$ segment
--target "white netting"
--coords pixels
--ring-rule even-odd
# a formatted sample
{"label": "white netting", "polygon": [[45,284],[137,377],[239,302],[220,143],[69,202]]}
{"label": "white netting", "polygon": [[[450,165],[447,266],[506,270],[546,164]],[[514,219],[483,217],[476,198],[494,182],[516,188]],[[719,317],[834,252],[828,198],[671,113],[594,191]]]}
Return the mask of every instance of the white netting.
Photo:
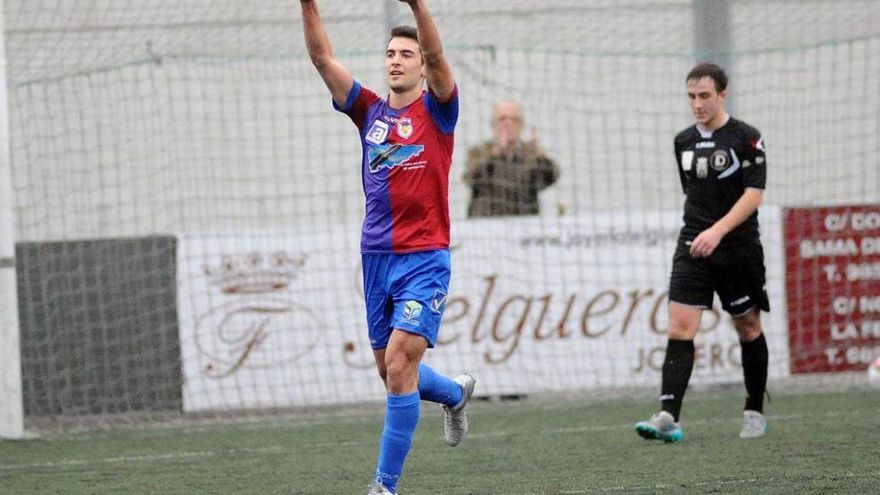
{"label": "white netting", "polygon": [[[168,379],[181,388],[182,400],[161,399],[156,408],[244,409],[349,401],[378,395],[366,341],[359,290],[357,245],[363,207],[355,127],[331,108],[327,91],[305,54],[296,1],[120,0],[89,1],[7,0],[5,4],[13,190],[17,240],[33,249],[25,274],[19,277],[27,320],[22,348],[26,383],[39,381],[34,373],[70,373],[52,330],[63,333],[70,312],[94,312],[73,326],[86,329],[93,353],[111,361],[98,342],[120,338],[118,332],[144,323],[123,313],[126,305],[137,307],[148,329],[112,364],[54,388],[61,395],[105,378],[131,398],[155,392],[147,384],[170,363],[133,367],[137,384],[113,382],[114,370],[150,358],[157,349],[180,353],[182,374]],[[444,372],[475,369],[487,394],[656,383],[663,344],[663,296],[683,202],[672,152],[672,136],[690,123],[683,78],[695,61],[695,16],[692,1],[488,1],[439,0],[431,2],[462,95],[450,191],[455,273],[441,346],[428,357]],[[780,206],[879,202],[880,69],[880,2],[829,1],[734,1],[730,8],[732,113],[762,130],[768,147],[767,211],[762,213],[771,299],[773,378],[788,375]],[[541,216],[470,221],[465,218],[469,191],[461,179],[467,149],[489,137],[492,105],[504,97],[522,102],[526,122],[561,169],[560,181],[541,195]],[[337,55],[364,84],[383,92],[382,53],[389,25],[411,21],[399,2],[325,0],[318,2]],[[723,321],[716,331],[705,331],[696,379],[710,382],[738,380],[735,335]],[[72,263],[91,248],[112,256],[133,288],[113,289],[92,280],[108,261]],[[25,394],[31,414],[115,412],[114,399],[102,396],[67,408],[49,408]],[[120,246],[65,248],[53,243],[150,237],[149,244],[116,254]],[[60,274],[76,279],[66,288],[39,290]],[[171,307],[148,303],[167,290],[177,291]],[[177,256],[172,268],[161,264],[168,248]],[[155,242],[155,235],[173,238],[173,246]]]}

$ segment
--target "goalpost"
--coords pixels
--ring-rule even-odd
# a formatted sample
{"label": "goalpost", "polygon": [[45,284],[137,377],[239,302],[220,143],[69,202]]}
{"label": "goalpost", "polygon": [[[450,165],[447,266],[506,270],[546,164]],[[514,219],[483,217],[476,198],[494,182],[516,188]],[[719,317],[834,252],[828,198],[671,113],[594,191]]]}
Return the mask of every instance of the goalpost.
{"label": "goalpost", "polygon": [[[9,144],[6,72],[6,52],[4,44],[5,37],[0,37],[0,438],[21,438],[24,432],[21,373],[20,368],[19,333],[15,263],[15,240],[13,211],[14,203],[12,195]],[[3,11],[3,0],[0,0],[0,27],[5,26]]]}

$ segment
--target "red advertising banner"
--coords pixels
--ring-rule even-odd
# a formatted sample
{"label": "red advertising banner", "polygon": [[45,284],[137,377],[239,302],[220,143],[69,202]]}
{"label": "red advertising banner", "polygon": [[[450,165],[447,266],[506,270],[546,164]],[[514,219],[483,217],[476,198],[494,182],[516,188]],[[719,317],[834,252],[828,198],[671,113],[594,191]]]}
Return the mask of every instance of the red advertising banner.
{"label": "red advertising banner", "polygon": [[880,355],[880,205],[856,205],[851,206],[785,209],[784,214],[786,273],[786,292],[792,373],[830,372],[864,370],[873,357]]}

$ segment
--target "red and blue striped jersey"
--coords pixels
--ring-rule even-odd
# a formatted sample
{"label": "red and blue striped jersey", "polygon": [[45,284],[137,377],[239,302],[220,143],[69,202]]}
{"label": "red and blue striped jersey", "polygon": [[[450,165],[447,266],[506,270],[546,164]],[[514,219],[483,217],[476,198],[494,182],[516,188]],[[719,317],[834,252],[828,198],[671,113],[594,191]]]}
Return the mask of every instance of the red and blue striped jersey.
{"label": "red and blue striped jersey", "polygon": [[458,94],[457,87],[447,101],[441,103],[431,91],[423,92],[421,98],[404,108],[392,109],[387,101],[355,81],[342,109],[334,103],[334,108],[348,115],[358,128],[362,145],[362,180],[366,201],[366,208],[361,240],[361,253],[405,253],[448,248],[450,240],[450,226],[448,196],[448,185],[454,142],[454,130],[458,116]]}

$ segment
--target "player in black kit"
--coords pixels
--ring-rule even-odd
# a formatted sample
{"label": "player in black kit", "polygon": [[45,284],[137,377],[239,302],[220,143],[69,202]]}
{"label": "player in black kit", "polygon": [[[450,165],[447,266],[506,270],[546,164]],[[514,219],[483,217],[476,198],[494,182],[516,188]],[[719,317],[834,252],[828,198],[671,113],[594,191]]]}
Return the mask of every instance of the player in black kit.
{"label": "player in black kit", "polygon": [[678,134],[674,141],[678,170],[685,195],[684,222],[673,259],[669,296],[668,344],[662,371],[661,411],[648,420],[637,423],[634,429],[644,438],[676,443],[684,437],[678,422],[682,401],[694,364],[694,338],[699,329],[702,311],[712,307],[714,293],[718,294],[724,310],[731,315],[741,344],[743,373],[747,395],[740,438],[762,437],[768,428],[762,410],[768,367],[768,352],[760,320],[760,311],[770,311],[765,288],[765,268],[759,234],[757,210],[762,201],[766,178],[766,165],[763,138],[758,130],[728,114],[724,107],[728,79],[723,69],[714,64],[702,63],[694,67],[686,77],[687,94],[696,123]]}

